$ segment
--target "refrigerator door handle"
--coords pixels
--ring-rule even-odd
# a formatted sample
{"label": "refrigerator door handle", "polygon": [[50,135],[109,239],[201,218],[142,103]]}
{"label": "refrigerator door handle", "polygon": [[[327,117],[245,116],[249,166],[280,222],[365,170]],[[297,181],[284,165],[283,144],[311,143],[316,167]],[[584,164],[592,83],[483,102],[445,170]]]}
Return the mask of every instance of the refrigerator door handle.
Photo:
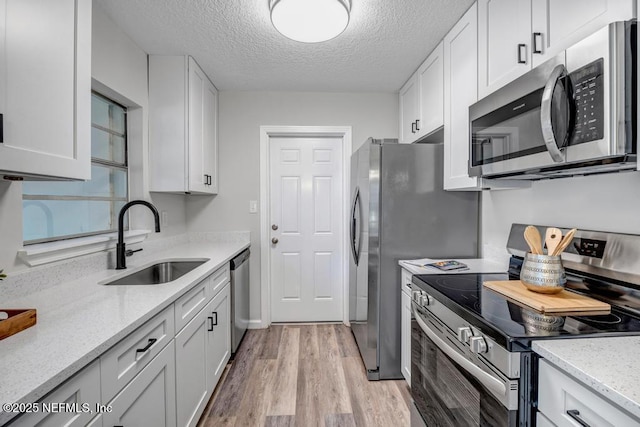
{"label": "refrigerator door handle", "polygon": [[[358,238],[358,244],[356,245],[357,236],[356,232],[358,229],[358,221],[361,220],[360,197],[359,190],[358,186],[355,191],[351,212],[350,230],[352,255],[354,259],[355,264],[358,265],[360,252],[360,243]],[[356,208],[359,212],[359,218],[356,217]]]}

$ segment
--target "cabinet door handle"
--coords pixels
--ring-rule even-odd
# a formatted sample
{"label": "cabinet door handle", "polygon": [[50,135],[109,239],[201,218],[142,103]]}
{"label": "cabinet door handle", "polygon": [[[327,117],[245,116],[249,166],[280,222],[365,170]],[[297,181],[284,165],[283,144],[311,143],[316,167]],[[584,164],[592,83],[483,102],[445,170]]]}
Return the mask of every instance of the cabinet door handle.
{"label": "cabinet door handle", "polygon": [[[526,45],[524,44],[518,44],[518,63],[522,64],[526,64]],[[524,60],[523,57],[523,53],[522,55],[523,48],[525,49]]]}
{"label": "cabinet door handle", "polygon": [[567,410],[566,413],[568,415],[583,427],[590,427],[590,425],[581,418],[580,415],[579,411],[574,409],[575,410]]}
{"label": "cabinet door handle", "polygon": [[213,321],[213,326],[217,326],[218,324],[218,317],[217,312],[212,312],[212,315],[216,316],[215,317],[215,321]]}
{"label": "cabinet door handle", "polygon": [[412,133],[416,133],[415,129],[416,123],[414,122],[412,122],[411,127],[412,130],[411,131]]}
{"label": "cabinet door handle", "polygon": [[208,331],[213,331],[214,322],[213,321],[213,317],[208,317],[208,319],[210,322],[208,329]]}
{"label": "cabinet door handle", "polygon": [[158,340],[154,338],[149,338],[148,341],[147,345],[143,348],[139,349],[136,349],[136,354],[139,353],[144,353],[149,350],[152,345]]}
{"label": "cabinet door handle", "polygon": [[542,50],[538,46],[538,41],[540,41],[540,45],[542,45],[542,33],[536,32],[534,32],[533,35],[533,51],[532,49],[533,54],[542,54]]}
{"label": "cabinet door handle", "polygon": [[212,176],[210,175],[208,175],[208,185],[212,185]]}
{"label": "cabinet door handle", "polygon": [[417,119],[415,123],[416,123],[416,131],[420,131],[419,125],[419,121],[421,120]]}
{"label": "cabinet door handle", "polygon": [[204,174],[204,185],[208,185],[208,175],[206,174]]}

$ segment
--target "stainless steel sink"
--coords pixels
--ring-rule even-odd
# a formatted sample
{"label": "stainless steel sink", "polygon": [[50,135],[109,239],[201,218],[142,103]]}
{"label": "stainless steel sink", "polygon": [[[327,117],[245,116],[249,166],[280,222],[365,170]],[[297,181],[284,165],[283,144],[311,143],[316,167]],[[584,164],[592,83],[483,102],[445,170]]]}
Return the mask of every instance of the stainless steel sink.
{"label": "stainless steel sink", "polygon": [[160,262],[139,270],[117,279],[102,283],[104,285],[154,285],[166,283],[176,280],[209,260],[207,259],[200,259],[198,260],[176,260]]}

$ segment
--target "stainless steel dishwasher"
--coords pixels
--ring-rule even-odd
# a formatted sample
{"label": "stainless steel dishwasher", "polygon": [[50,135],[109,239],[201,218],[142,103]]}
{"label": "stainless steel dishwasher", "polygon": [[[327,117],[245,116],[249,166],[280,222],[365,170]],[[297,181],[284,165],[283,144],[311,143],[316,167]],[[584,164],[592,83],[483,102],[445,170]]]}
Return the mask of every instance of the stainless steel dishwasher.
{"label": "stainless steel dishwasher", "polygon": [[249,272],[250,264],[249,259],[250,251],[247,249],[231,260],[230,264],[231,272],[231,331],[232,353],[235,353],[247,329],[249,318]]}

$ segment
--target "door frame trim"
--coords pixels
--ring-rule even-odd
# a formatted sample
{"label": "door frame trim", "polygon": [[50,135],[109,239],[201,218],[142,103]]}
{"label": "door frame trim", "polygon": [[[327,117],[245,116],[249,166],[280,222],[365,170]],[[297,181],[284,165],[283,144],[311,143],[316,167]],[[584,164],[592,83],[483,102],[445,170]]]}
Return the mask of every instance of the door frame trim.
{"label": "door frame trim", "polygon": [[[265,328],[271,324],[271,298],[269,229],[269,202],[270,198],[269,189],[270,165],[269,157],[270,151],[270,138],[283,136],[308,138],[315,137],[335,137],[342,138],[343,172],[343,224],[347,224],[349,216],[349,203],[344,201],[344,196],[350,193],[350,160],[352,152],[352,126],[260,126],[260,247],[261,253],[260,257],[261,267],[260,277],[261,315],[260,327]],[[348,293],[349,265],[348,258],[349,250],[347,233],[342,233],[343,261],[343,306],[342,311],[343,323],[348,324]]]}

